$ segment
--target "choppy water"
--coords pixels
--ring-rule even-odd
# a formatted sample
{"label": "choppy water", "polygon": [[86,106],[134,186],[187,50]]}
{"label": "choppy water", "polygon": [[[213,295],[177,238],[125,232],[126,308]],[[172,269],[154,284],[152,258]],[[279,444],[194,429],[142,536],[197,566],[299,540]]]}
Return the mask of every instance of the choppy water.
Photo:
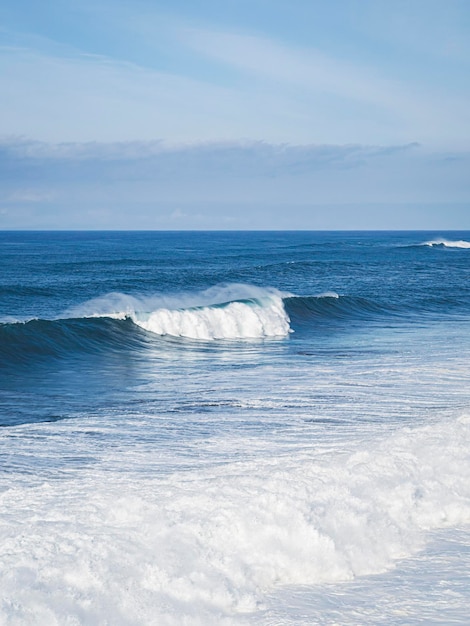
{"label": "choppy water", "polygon": [[431,624],[468,623],[470,546],[470,233],[24,233],[0,232],[0,622],[7,624],[61,625],[66,624]]}

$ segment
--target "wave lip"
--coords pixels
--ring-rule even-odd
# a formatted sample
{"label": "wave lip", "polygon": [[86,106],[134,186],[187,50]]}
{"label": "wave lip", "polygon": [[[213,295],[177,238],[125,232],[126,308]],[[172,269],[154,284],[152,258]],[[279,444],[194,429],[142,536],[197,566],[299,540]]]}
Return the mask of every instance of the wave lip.
{"label": "wave lip", "polygon": [[421,244],[422,246],[435,247],[451,248],[470,249],[470,242],[463,240],[449,240],[442,238],[438,238],[433,240],[428,241]]}
{"label": "wave lip", "polygon": [[134,313],[130,316],[134,323],[146,330],[159,335],[204,340],[231,339],[258,339],[272,337],[285,337],[290,331],[289,318],[284,308],[282,297],[272,295],[263,299],[255,299],[241,300],[206,306],[178,309],[160,308],[147,314]]}
{"label": "wave lip", "polygon": [[233,283],[213,286],[202,291],[171,295],[158,294],[138,297],[119,293],[111,293],[89,301],[68,311],[66,316],[81,317],[108,317],[121,320],[129,319],[141,328],[157,335],[202,340],[239,339],[259,339],[273,337],[286,337],[291,330],[289,317],[284,307],[284,294],[273,288]]}

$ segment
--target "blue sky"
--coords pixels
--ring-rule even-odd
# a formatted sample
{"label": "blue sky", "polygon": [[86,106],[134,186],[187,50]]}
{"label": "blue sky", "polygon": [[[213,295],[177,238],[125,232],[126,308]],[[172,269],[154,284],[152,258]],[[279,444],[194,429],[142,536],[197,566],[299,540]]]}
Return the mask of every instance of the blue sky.
{"label": "blue sky", "polygon": [[254,0],[196,1],[104,0],[3,0],[0,7],[0,228],[387,228],[470,229],[470,3],[466,0]]}

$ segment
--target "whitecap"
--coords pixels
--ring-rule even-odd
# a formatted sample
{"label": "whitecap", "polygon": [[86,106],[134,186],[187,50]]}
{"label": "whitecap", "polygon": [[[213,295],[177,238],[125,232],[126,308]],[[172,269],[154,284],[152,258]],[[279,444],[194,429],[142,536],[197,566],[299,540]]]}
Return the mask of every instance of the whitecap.
{"label": "whitecap", "polygon": [[470,242],[463,240],[457,240],[453,241],[442,238],[439,238],[425,242],[421,245],[425,246],[434,247],[459,248],[464,249],[470,249]]}

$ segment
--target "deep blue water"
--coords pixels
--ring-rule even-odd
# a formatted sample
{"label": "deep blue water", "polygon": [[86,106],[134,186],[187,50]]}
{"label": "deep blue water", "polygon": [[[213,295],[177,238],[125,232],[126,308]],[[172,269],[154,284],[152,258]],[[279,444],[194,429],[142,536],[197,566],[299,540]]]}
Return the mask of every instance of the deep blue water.
{"label": "deep blue water", "polygon": [[[375,353],[404,350],[402,337],[405,332],[408,349],[414,345],[419,352],[426,332],[448,333],[461,323],[466,337],[470,299],[470,249],[457,247],[470,238],[469,233],[422,233],[184,232],[5,232],[0,234],[0,261],[2,269],[0,287],[0,358],[2,413],[0,422],[3,426],[72,416],[124,400],[139,401],[134,395],[134,385],[145,383],[146,375],[136,364],[152,354],[152,376],[163,355],[174,355],[176,369],[188,353],[203,359],[209,374],[213,355],[232,353],[238,362],[247,351],[251,362],[243,367],[256,369],[256,358],[275,361],[282,377],[282,369],[298,361],[332,363],[336,359]],[[164,307],[163,297],[173,296],[170,308],[183,309],[202,304],[209,306],[245,298],[243,284],[263,289],[274,288],[281,293],[292,332],[278,342],[260,337],[258,341],[225,343],[223,328],[217,341],[172,340],[171,335],[161,336],[147,332],[130,320],[89,317]],[[422,245],[443,239],[449,244]],[[129,303],[124,300],[129,295],[139,300]],[[159,410],[166,410],[166,397]],[[206,291],[220,289],[212,295]]]}
{"label": "deep blue water", "polygon": [[[453,432],[470,408],[470,232],[0,232],[0,415],[2,460],[0,466],[5,494],[25,502],[50,481],[75,481],[65,492],[79,494],[81,512],[101,488],[101,500],[82,522],[62,510],[59,495],[27,505],[39,541],[51,509],[67,522],[58,535],[67,543],[80,526],[86,536],[102,535],[107,574],[93,561],[91,544],[84,547],[83,580],[64,589],[51,570],[56,548],[44,549],[36,565],[25,564],[26,543],[6,550],[5,566],[19,572],[15,582],[5,583],[13,600],[0,614],[8,624],[26,618],[32,605],[20,595],[22,572],[29,570],[40,609],[49,610],[58,622],[71,616],[80,623],[101,623],[109,617],[108,598],[127,589],[108,553],[117,536],[136,576],[143,576],[140,567],[159,567],[171,585],[190,579],[195,598],[189,609],[168,599],[164,585],[155,582],[150,596],[138,596],[139,624],[173,624],[164,611],[154,623],[150,607],[172,607],[175,623],[221,623],[242,623],[241,592],[257,600],[247,609],[255,623],[279,623],[275,614],[260,613],[255,602],[277,584],[309,585],[386,571],[397,557],[394,551],[369,554],[370,569],[361,565],[359,538],[356,557],[342,544],[352,531],[338,528],[357,506],[349,503],[341,512],[332,497],[346,486],[350,495],[356,489],[358,476],[373,482],[361,496],[368,513],[357,525],[373,546],[385,528],[397,528],[385,542],[403,556],[415,554],[427,531],[440,528],[443,508],[448,524],[461,527],[470,521],[468,493],[459,481],[469,476],[467,435]],[[328,557],[316,573],[311,558],[300,569],[289,564],[296,543],[283,537],[279,569],[271,576],[262,556],[236,542],[225,555],[223,526],[210,527],[216,513],[200,505],[196,491],[185,491],[202,529],[213,528],[205,543],[181,500],[167,500],[160,482],[147,485],[145,498],[136,486],[141,481],[168,480],[177,491],[184,484],[178,472],[213,489],[220,516],[231,507],[251,507],[250,492],[265,500],[263,511],[271,515],[265,526],[259,514],[253,532],[261,546],[268,528],[283,527],[280,503],[286,492],[279,482],[265,488],[254,482],[237,491],[246,478],[265,474],[270,476],[290,466],[284,477],[293,493],[301,487],[303,475],[310,475],[312,486],[321,474],[332,489],[319,502],[303,486],[297,500],[310,511],[296,533],[321,532],[336,544],[339,557]],[[175,557],[153,555],[137,526],[121,537],[106,517],[117,496],[105,480],[122,480],[120,493],[131,502],[142,497],[137,517],[144,528],[163,511],[168,512],[153,540],[163,532],[178,546],[187,540],[196,565],[174,569]],[[378,503],[401,501],[399,470],[403,463],[402,484],[423,495],[428,507],[405,521]],[[349,462],[375,449],[383,451],[340,480],[341,457],[349,451]],[[453,465],[436,466],[435,441],[456,458]],[[212,575],[226,590],[213,591],[217,600],[199,603]],[[99,607],[94,618],[83,609],[85,599]],[[122,607],[115,614],[113,624],[129,623]],[[435,485],[456,497],[444,505]],[[170,533],[184,521],[186,539]],[[69,614],[53,594],[68,596]],[[11,512],[11,530],[25,512]],[[211,559],[219,549],[221,566],[218,570]],[[240,476],[233,483],[221,466]],[[283,623],[294,623],[283,608]],[[331,465],[322,465],[325,453],[331,456]],[[397,475],[397,484],[389,487],[389,476]],[[115,585],[104,591],[106,576]],[[432,473],[435,487],[425,487]]]}

